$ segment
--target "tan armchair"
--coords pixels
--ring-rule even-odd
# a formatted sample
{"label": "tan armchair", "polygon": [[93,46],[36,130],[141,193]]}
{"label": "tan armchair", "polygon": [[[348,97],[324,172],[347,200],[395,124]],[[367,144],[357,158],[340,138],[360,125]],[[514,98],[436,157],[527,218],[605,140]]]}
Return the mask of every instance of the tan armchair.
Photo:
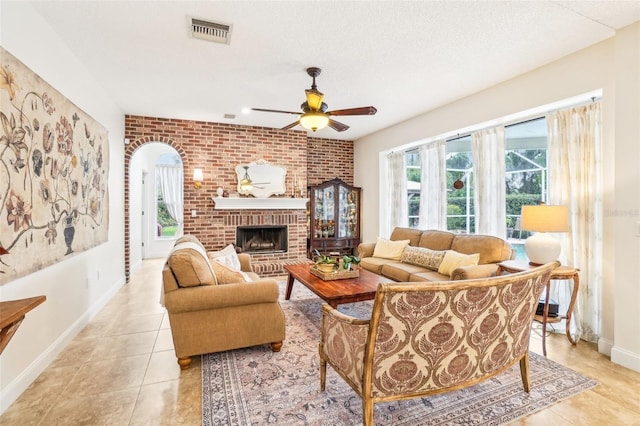
{"label": "tan armchair", "polygon": [[163,270],[163,301],[168,313],[176,356],[181,369],[189,368],[191,356],[263,344],[270,344],[273,351],[278,353],[285,337],[285,318],[278,301],[279,295],[279,288],[276,279],[261,279],[251,271],[250,257],[246,254],[238,255],[242,270],[248,274],[254,281],[211,285],[203,283],[186,287],[178,285],[180,279],[189,274],[192,279],[203,280],[204,272],[209,270],[208,266],[198,269],[196,262],[206,262],[194,252],[190,253],[192,263],[180,268],[171,267],[170,257]]}
{"label": "tan armchair", "polygon": [[327,362],[347,382],[362,399],[364,425],[373,425],[373,403],[413,398],[455,390],[478,383],[499,374],[519,361],[524,390],[529,393],[529,341],[531,326],[539,298],[552,272],[560,263],[553,262],[527,272],[485,279],[431,283],[393,283],[379,284],[370,320],[357,319],[343,314],[327,305],[323,305],[322,333],[319,347],[321,389],[325,390]]}

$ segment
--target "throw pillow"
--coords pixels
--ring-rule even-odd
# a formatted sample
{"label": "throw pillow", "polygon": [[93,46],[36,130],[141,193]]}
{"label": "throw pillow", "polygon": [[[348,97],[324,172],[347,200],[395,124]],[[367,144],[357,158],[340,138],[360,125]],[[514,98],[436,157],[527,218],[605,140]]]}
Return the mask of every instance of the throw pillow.
{"label": "throw pillow", "polygon": [[453,250],[447,250],[438,269],[439,273],[444,275],[451,276],[451,273],[458,267],[464,266],[477,265],[481,254],[477,253],[469,255],[457,252]]}
{"label": "throw pillow", "polygon": [[433,271],[437,271],[445,255],[445,251],[438,251],[420,247],[407,246],[404,250],[401,260],[402,262],[424,267]]}
{"label": "throw pillow", "polygon": [[197,237],[193,235],[189,234],[181,236],[177,239],[174,245],[175,245],[186,242],[192,242],[197,244],[203,248],[204,250],[204,247]]}
{"label": "throw pillow", "polygon": [[400,260],[402,256],[403,251],[409,245],[409,240],[402,240],[394,241],[388,240],[378,237],[373,253],[373,257],[383,258],[387,259],[396,260]]}
{"label": "throw pillow", "polygon": [[234,270],[238,271],[242,270],[241,269],[240,261],[233,245],[230,244],[223,249],[219,251],[212,251],[207,253],[208,257],[212,260],[214,259],[223,264],[228,266]]}
{"label": "throw pillow", "polygon": [[218,261],[216,258],[211,261],[211,265],[214,271],[217,281],[219,285],[234,283],[245,283],[251,281],[247,274],[243,272],[235,270],[228,266]]}
{"label": "throw pillow", "polygon": [[168,263],[180,287],[189,287],[201,285],[217,285],[216,277],[210,263],[204,250],[199,244],[192,242],[184,242],[175,245],[168,259]]}

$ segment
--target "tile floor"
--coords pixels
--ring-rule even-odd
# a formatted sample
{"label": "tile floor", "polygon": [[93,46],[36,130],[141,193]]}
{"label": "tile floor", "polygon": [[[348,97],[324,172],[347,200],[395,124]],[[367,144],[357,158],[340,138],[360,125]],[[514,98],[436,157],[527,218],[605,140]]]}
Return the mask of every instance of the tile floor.
{"label": "tile floor", "polygon": [[[164,260],[145,260],[142,266],[96,317],[69,345],[61,354],[0,418],[0,425],[115,425],[201,425],[201,380],[200,357],[194,357],[189,369],[181,372],[175,358],[168,319],[165,311],[158,303],[158,294],[161,281],[160,273]],[[562,333],[547,337],[548,356],[553,360],[600,381],[599,386],[516,422],[520,425],[566,424],[571,425],[640,425],[640,374],[616,365],[597,352],[593,344],[581,342],[573,348]],[[540,336],[532,333],[531,350],[541,354]]]}

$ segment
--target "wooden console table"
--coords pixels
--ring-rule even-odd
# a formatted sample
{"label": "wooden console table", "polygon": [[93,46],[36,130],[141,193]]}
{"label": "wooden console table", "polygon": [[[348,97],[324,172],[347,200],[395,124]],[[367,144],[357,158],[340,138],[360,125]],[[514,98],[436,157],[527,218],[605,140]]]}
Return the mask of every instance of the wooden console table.
{"label": "wooden console table", "polygon": [[[560,266],[552,271],[550,278],[546,285],[544,308],[543,315],[535,315],[534,320],[542,323],[543,332],[542,339],[543,355],[547,356],[546,347],[546,325],[550,323],[557,323],[566,319],[566,336],[572,345],[576,345],[576,340],[571,336],[570,326],[572,315],[577,298],[579,287],[579,269],[568,266]],[[550,285],[550,280],[572,280],[573,284],[570,303],[565,314],[554,317],[548,317]],[[501,275],[503,272],[514,273],[525,271],[535,268],[536,266],[532,265],[525,261],[513,260],[509,260],[498,264],[496,275]]]}
{"label": "wooden console table", "polygon": [[46,300],[46,296],[43,295],[34,297],[16,300],[0,302],[0,354],[1,354],[13,336],[25,317],[26,313],[27,313],[42,303]]}

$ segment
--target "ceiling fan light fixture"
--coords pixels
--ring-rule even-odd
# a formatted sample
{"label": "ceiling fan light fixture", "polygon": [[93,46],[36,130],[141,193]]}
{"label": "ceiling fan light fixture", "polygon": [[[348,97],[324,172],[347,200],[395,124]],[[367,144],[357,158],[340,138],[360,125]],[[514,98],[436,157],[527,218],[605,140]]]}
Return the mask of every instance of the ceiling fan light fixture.
{"label": "ceiling fan light fixture", "polygon": [[316,111],[321,110],[323,98],[324,95],[320,92],[312,89],[305,90],[306,94],[307,103],[310,109]]}
{"label": "ceiling fan light fixture", "polygon": [[325,128],[329,123],[329,118],[325,113],[313,112],[307,112],[302,115],[299,120],[301,126],[305,128],[314,132],[321,129]]}

